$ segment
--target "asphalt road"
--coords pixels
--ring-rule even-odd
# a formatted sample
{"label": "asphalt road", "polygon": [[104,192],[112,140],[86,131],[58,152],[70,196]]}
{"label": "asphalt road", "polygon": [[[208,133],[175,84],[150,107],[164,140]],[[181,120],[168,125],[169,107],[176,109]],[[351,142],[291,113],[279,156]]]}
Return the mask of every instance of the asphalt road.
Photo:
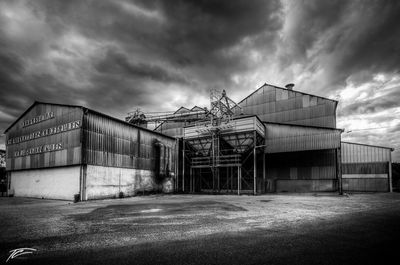
{"label": "asphalt road", "polygon": [[334,195],[321,196],[305,195],[235,196],[184,195],[139,197],[123,199],[86,202],[76,204],[60,201],[14,198],[0,198],[0,261],[6,261],[10,250],[22,247],[28,247],[38,249],[35,253],[22,256],[9,260],[8,264],[398,264],[400,252],[400,194],[359,194],[341,197]]}

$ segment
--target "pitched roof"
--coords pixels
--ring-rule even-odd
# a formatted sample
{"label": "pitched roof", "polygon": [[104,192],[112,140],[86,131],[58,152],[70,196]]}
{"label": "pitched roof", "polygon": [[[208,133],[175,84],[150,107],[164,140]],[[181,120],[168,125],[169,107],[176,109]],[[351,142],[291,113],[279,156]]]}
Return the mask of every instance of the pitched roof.
{"label": "pitched roof", "polygon": [[39,104],[45,104],[58,106],[69,107],[75,107],[80,108],[84,111],[92,112],[93,113],[113,120],[134,127],[160,135],[166,137],[173,139],[175,139],[176,138],[161,133],[156,131],[155,131],[142,127],[132,124],[120,119],[111,116],[95,110],[85,107],[78,105],[67,104],[53,103],[45,102],[35,101],[32,105],[17,118],[4,132],[5,133],[11,128],[27,113],[35,106]]}
{"label": "pitched roof", "polygon": [[331,101],[338,103],[338,101],[336,100],[330,99],[328,98],[315,95],[314,95],[300,91],[277,86],[265,83],[263,85],[251,93],[239,102],[237,103],[239,104],[241,103],[248,98],[257,92],[262,88],[266,86],[268,86],[280,89],[291,91],[298,93],[315,97],[320,98]]}
{"label": "pitched roof", "polygon": [[392,151],[396,150],[395,149],[391,147],[389,147],[374,145],[367,144],[357,143],[351,142],[341,141],[341,143],[349,144],[358,145],[373,147],[381,148],[386,149],[390,149]]}
{"label": "pitched roof", "polygon": [[4,132],[5,133],[12,127],[35,106],[39,104],[46,104],[62,106],[69,107],[74,107],[83,108],[82,106],[74,105],[65,104],[53,103],[49,103],[37,101],[33,101],[35,102],[19,116]]}

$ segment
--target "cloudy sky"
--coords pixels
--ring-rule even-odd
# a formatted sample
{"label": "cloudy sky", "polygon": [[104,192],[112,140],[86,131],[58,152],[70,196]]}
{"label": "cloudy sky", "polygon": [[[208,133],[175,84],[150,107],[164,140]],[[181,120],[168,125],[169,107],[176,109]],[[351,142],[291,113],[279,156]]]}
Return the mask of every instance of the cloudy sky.
{"label": "cloudy sky", "polygon": [[[1,133],[35,100],[83,105],[121,118],[139,106],[144,112],[173,110],[180,106],[208,105],[209,88],[225,88],[232,99],[238,101],[265,83],[281,86],[293,81],[296,90],[340,100],[338,114],[338,127],[346,129],[342,140],[389,146],[400,150],[400,1],[323,1],[319,0],[301,1],[289,0],[265,1],[230,0],[224,1],[169,1],[153,0],[131,1],[123,0],[107,1],[63,0],[36,1],[0,0],[0,127]],[[400,151],[395,151],[394,160],[400,161]],[[4,135],[0,135],[0,148],[4,148]]]}

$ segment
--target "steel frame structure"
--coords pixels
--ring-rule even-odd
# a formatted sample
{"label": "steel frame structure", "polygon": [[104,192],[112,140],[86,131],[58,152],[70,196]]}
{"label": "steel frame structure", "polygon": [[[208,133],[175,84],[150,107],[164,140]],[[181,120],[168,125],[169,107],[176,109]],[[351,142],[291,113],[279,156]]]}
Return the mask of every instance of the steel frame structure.
{"label": "steel frame structure", "polygon": [[[243,193],[251,193],[255,194],[264,190],[263,185],[256,182],[260,179],[259,172],[262,172],[262,179],[265,180],[265,159],[263,159],[264,151],[260,159],[259,147],[264,146],[264,137],[255,131],[247,132],[233,132],[226,134],[213,134],[197,138],[184,140],[184,145],[185,149],[183,153],[188,164],[189,174],[189,192],[236,193],[239,195]],[[261,166],[258,160],[262,161],[262,171]]]}

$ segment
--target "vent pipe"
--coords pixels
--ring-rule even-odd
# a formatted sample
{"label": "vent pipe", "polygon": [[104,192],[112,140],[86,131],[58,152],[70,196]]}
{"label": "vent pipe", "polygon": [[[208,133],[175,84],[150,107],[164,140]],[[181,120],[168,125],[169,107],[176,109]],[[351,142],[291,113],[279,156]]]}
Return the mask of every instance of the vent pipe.
{"label": "vent pipe", "polygon": [[293,90],[293,87],[296,86],[292,83],[288,83],[290,84],[285,85],[285,88],[289,90]]}

